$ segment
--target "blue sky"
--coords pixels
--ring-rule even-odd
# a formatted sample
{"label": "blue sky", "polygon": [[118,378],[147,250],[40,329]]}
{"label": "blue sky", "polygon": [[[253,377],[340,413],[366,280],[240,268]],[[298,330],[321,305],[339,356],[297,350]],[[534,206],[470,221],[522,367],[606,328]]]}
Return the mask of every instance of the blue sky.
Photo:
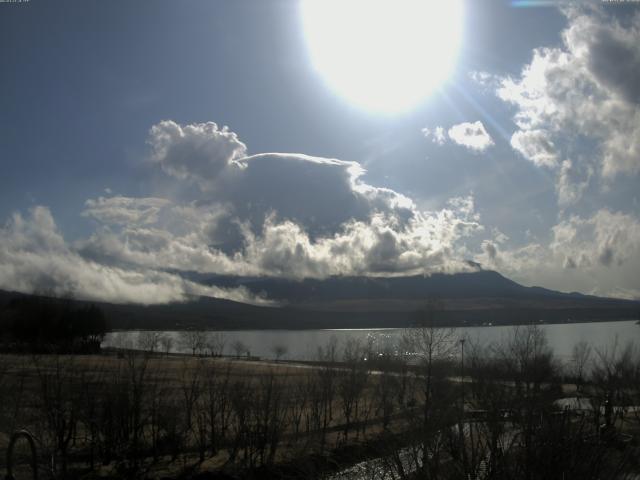
{"label": "blue sky", "polygon": [[[170,301],[191,293],[214,294],[167,271],[229,272],[297,277],[341,274],[392,275],[461,270],[469,259],[529,285],[627,297],[640,297],[636,273],[640,267],[638,188],[640,125],[640,17],[634,4],[584,4],[519,8],[502,1],[463,2],[464,20],[460,55],[447,81],[411,109],[399,114],[379,114],[357,107],[335,92],[312,64],[297,1],[33,1],[0,4],[0,158],[4,167],[0,185],[0,218],[4,224],[0,254],[0,288],[73,290],[80,296],[118,301]],[[106,290],[101,277],[111,278]],[[339,159],[335,163],[310,158]],[[415,62],[431,61],[416,55]]]}

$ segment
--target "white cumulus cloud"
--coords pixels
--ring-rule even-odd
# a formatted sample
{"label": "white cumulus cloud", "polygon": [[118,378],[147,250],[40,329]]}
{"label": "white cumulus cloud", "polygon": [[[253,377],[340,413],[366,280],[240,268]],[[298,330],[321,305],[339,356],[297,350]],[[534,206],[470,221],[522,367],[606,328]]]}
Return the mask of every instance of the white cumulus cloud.
{"label": "white cumulus cloud", "polygon": [[494,144],[494,142],[482,123],[483,122],[477,121],[473,123],[466,122],[455,125],[450,128],[447,133],[450,139],[457,144],[477,152],[482,152]]}
{"label": "white cumulus cloud", "polygon": [[238,159],[246,156],[246,146],[238,139],[237,135],[226,127],[220,128],[213,122],[194,124],[180,125],[170,120],[166,120],[155,125],[151,128],[148,142],[152,150],[151,160],[159,165],[166,173],[180,179],[188,179],[194,181],[204,188],[211,186],[211,180],[217,176],[219,172]]}
{"label": "white cumulus cloud", "polygon": [[[625,22],[607,15],[602,8],[575,6],[564,10],[569,23],[562,33],[562,45],[554,48],[538,48],[534,50],[532,59],[517,77],[504,77],[496,91],[500,98],[516,107],[514,120],[518,128],[511,138],[512,147],[537,165],[556,169],[559,177],[557,189],[560,203],[576,202],[592,178],[599,178],[608,183],[621,174],[637,175],[640,171],[640,54],[640,14],[636,14]],[[584,172],[577,176],[568,175],[569,169],[568,158],[572,159],[571,170]],[[576,152],[580,154],[579,162],[586,165],[577,165]]]}

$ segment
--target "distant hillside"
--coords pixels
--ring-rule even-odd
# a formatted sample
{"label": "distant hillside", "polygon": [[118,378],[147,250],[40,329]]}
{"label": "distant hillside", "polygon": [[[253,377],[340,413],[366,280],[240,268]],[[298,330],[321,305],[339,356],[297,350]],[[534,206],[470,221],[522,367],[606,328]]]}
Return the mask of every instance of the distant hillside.
{"label": "distant hillside", "polygon": [[331,277],[323,280],[307,279],[301,281],[275,278],[253,278],[226,276],[203,277],[199,279],[202,283],[228,287],[244,286],[255,293],[263,292],[271,299],[296,305],[300,304],[354,300],[424,300],[428,298],[462,299],[483,297],[545,300],[550,299],[569,299],[573,300],[596,299],[577,293],[563,293],[538,287],[525,287],[493,271],[479,271],[453,274],[433,274],[429,276],[417,276],[384,278],[370,277]]}
{"label": "distant hillside", "polygon": [[[404,327],[415,323],[428,302],[436,299],[437,321],[448,325],[514,324],[536,322],[564,322],[633,319],[640,319],[640,302],[588,296],[577,293],[564,293],[537,287],[524,287],[495,272],[479,271],[470,273],[392,278],[334,277],[323,280],[309,280],[297,281],[285,279],[190,275],[190,279],[225,287],[244,286],[255,293],[262,293],[281,303],[279,307],[259,307],[215,298],[195,297],[186,302],[150,306],[93,302],[103,311],[111,328],[118,329],[150,328],[155,329],[190,328],[249,329],[363,328]],[[0,291],[0,315],[10,299],[25,295],[17,293]],[[73,301],[79,304],[87,304],[91,302]]]}

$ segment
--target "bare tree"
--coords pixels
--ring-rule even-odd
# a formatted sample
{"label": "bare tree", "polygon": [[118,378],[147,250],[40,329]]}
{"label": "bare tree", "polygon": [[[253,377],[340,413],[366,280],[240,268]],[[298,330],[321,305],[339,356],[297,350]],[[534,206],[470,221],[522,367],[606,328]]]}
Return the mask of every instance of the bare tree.
{"label": "bare tree", "polygon": [[442,366],[447,363],[449,356],[457,346],[457,335],[454,329],[438,327],[439,323],[438,316],[443,309],[441,302],[434,300],[429,300],[426,304],[424,309],[417,314],[414,328],[407,329],[403,332],[401,349],[405,352],[408,361],[416,366],[421,382],[420,396],[421,402],[421,427],[420,432],[422,448],[421,455],[422,468],[432,477],[438,477],[441,459],[441,443],[439,439],[439,433],[448,420],[439,412],[435,401],[444,399],[444,395],[434,395],[435,388],[444,388],[446,381],[443,376]]}
{"label": "bare tree", "polygon": [[61,357],[56,355],[50,363],[34,357],[34,364],[36,368],[39,387],[39,406],[45,421],[45,433],[54,450],[54,456],[60,456],[61,475],[64,479],[67,474],[69,449],[77,429],[79,420],[82,390],[80,386],[79,376],[74,363],[73,357]]}
{"label": "bare tree", "polygon": [[602,349],[596,349],[591,376],[591,382],[595,391],[591,399],[595,413],[594,418],[597,424],[601,423],[599,419],[600,411],[604,412],[604,429],[603,434],[613,431],[617,420],[622,422],[626,405],[631,404],[630,397],[632,393],[637,369],[636,365],[640,362],[638,352],[634,344],[630,342],[621,347],[617,337],[610,347]]}
{"label": "bare tree", "polygon": [[160,342],[161,337],[161,333],[156,331],[142,331],[138,333],[137,343],[139,348],[144,351],[153,354],[157,350]]}
{"label": "bare tree", "polygon": [[302,421],[304,414],[308,412],[309,394],[310,390],[309,385],[309,376],[305,376],[303,381],[302,379],[295,382],[290,389],[289,401],[290,423],[294,430],[294,439],[297,441],[301,433]]}
{"label": "bare tree", "polygon": [[227,431],[229,427],[229,420],[232,409],[230,402],[230,394],[231,364],[227,363],[225,368],[222,372],[218,372],[213,364],[207,365],[204,399],[205,406],[204,411],[208,423],[209,445],[212,456],[216,455],[220,446],[227,435]]}
{"label": "bare tree", "polygon": [[267,374],[260,377],[258,382],[254,386],[253,401],[251,402],[249,427],[252,440],[252,448],[255,452],[258,465],[264,465],[274,463],[276,453],[286,426],[286,421],[288,417],[288,413],[284,399],[284,389],[282,384],[271,369]]}
{"label": "bare tree", "polygon": [[536,434],[540,426],[541,419],[553,409],[553,402],[557,396],[559,387],[557,383],[560,369],[549,346],[545,332],[537,324],[523,327],[514,327],[506,341],[495,347],[498,358],[502,365],[506,378],[514,385],[510,390],[509,403],[512,419],[520,438],[520,446],[518,463],[519,475],[523,478],[532,478],[533,473],[540,460],[536,446],[539,438]]}
{"label": "bare tree", "polygon": [[353,422],[358,420],[363,393],[366,387],[368,378],[368,369],[365,360],[364,354],[365,350],[359,341],[351,338],[347,340],[344,348],[343,359],[345,365],[344,369],[339,370],[338,377],[337,388],[342,408],[342,412],[344,416],[344,422],[343,433],[345,441],[347,441],[349,432]]}
{"label": "bare tree", "polygon": [[173,347],[174,340],[172,336],[166,333],[160,337],[160,342],[162,349],[167,357],[171,351]]}
{"label": "bare tree", "polygon": [[580,341],[573,346],[570,364],[570,371],[575,383],[577,393],[580,394],[584,383],[586,371],[591,358],[592,348],[586,341]]}
{"label": "bare tree", "polygon": [[201,352],[205,348],[206,336],[206,332],[199,330],[184,330],[180,332],[180,342],[183,348],[191,350],[193,356]]}
{"label": "bare tree", "polygon": [[282,344],[276,344],[272,346],[271,350],[275,357],[276,357],[276,361],[279,362],[281,358],[285,356],[288,352],[288,348],[286,345]]}
{"label": "bare tree", "polygon": [[161,452],[161,442],[163,439],[163,433],[165,438],[167,437],[167,430],[164,423],[167,414],[171,409],[171,405],[169,400],[172,388],[167,382],[168,374],[166,368],[149,376],[147,383],[148,393],[146,404],[146,416],[148,423],[146,430],[150,438],[152,454],[154,462],[158,462]]}
{"label": "bare tree", "polygon": [[336,381],[337,373],[336,366],[338,342],[336,337],[332,336],[328,343],[323,347],[318,347],[318,358],[322,366],[316,371],[317,383],[312,395],[312,406],[315,413],[316,421],[320,431],[320,454],[324,451],[327,433],[333,418],[333,405],[336,392]]}
{"label": "bare tree", "polygon": [[376,415],[381,416],[383,429],[386,432],[390,426],[391,418],[396,409],[397,397],[397,393],[400,387],[399,375],[394,370],[396,363],[391,350],[387,349],[377,358],[376,367],[380,373],[377,378],[375,385]]}
{"label": "bare tree", "polygon": [[121,350],[127,350],[133,348],[133,343],[130,337],[130,332],[122,331],[117,331],[112,334],[112,343],[116,349]]}
{"label": "bare tree", "polygon": [[239,358],[246,353],[248,353],[248,348],[241,340],[237,340],[232,343],[231,347],[235,354],[236,358]]}
{"label": "bare tree", "polygon": [[221,332],[208,332],[206,336],[206,347],[208,350],[210,355],[214,357],[218,357],[223,355],[226,344],[226,340],[225,335]]}
{"label": "bare tree", "polygon": [[206,424],[209,423],[204,421],[204,407],[200,408],[200,400],[204,393],[202,373],[203,369],[202,359],[197,359],[195,365],[189,364],[185,362],[183,370],[184,374],[181,376],[182,408],[185,423],[184,426],[184,437],[194,437],[198,446],[198,450],[200,457],[200,461],[204,461],[207,437]]}

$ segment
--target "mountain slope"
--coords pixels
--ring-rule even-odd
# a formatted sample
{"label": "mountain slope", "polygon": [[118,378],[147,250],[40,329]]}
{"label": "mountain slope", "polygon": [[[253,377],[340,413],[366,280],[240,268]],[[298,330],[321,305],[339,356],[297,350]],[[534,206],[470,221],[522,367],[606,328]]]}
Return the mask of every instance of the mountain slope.
{"label": "mountain slope", "polygon": [[[96,303],[104,312],[113,328],[138,328],[161,329],[184,328],[257,329],[280,328],[357,328],[402,327],[415,323],[427,306],[435,312],[438,323],[449,325],[511,324],[537,322],[554,322],[635,319],[639,318],[640,302],[588,296],[577,293],[564,293],[537,287],[525,287],[495,272],[479,271],[469,273],[387,278],[353,277],[334,277],[323,280],[308,279],[301,281],[271,278],[189,275],[192,280],[223,287],[244,286],[255,293],[261,293],[281,303],[279,307],[259,307],[225,300],[202,297],[194,297],[187,302],[162,305],[143,305]],[[0,292],[0,309],[16,296],[24,295],[11,292]]]}
{"label": "mountain slope", "polygon": [[479,298],[546,299],[584,300],[597,298],[575,293],[568,294],[538,287],[525,287],[493,271],[478,271],[453,274],[435,274],[428,276],[390,277],[331,277],[323,280],[307,279],[301,281],[284,279],[266,278],[251,278],[224,276],[211,277],[199,279],[207,284],[228,287],[244,286],[256,294],[264,293],[268,298],[293,305],[351,300],[373,301],[382,299],[399,300],[424,300],[428,298],[456,299]]}

